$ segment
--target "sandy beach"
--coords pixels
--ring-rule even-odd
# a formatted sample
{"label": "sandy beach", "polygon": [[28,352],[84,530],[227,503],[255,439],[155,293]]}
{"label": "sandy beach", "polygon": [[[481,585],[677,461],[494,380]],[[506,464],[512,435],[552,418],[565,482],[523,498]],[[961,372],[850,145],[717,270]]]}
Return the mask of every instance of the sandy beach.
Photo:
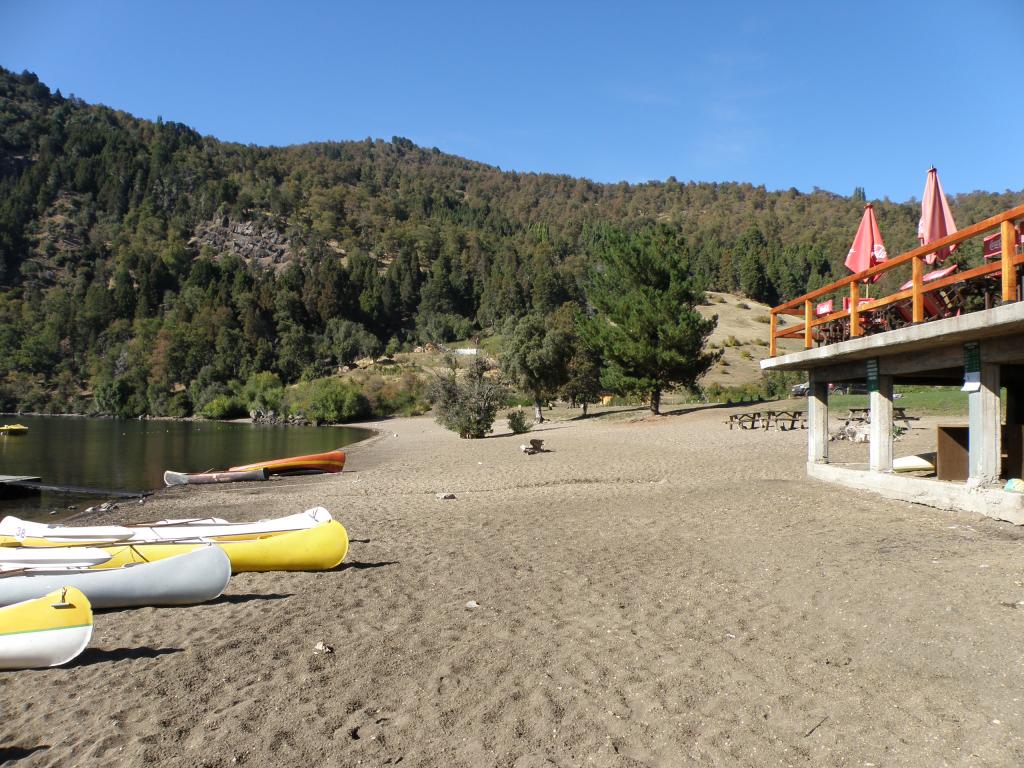
{"label": "sandy beach", "polygon": [[[381,434],[352,448],[344,474],[160,492],[143,506],[120,506],[108,521],[211,513],[237,521],[286,514],[321,504],[346,525],[353,544],[344,566],[329,573],[238,574],[219,601],[191,608],[130,610],[97,614],[92,647],[65,668],[0,674],[0,764],[39,766],[512,766],[1006,766],[1024,764],[1021,632],[1024,628],[1024,532],[1008,524],[850,493],[804,478],[805,432],[730,431],[723,423],[729,409],[713,408],[652,418],[638,410],[541,425],[533,431],[552,451],[528,457],[518,450],[523,437],[500,433],[480,441],[463,441],[423,417],[372,424]],[[927,424],[897,446],[897,456],[927,439]],[[837,457],[853,457],[863,446],[834,444]],[[314,654],[318,640],[333,646],[334,654]]]}

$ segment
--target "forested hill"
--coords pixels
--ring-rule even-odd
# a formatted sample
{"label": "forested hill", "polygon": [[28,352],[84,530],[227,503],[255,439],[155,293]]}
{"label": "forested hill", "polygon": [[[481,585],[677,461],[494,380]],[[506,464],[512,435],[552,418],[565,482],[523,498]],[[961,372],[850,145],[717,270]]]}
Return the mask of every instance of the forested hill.
{"label": "forested hill", "polygon": [[[601,184],[563,176],[510,172],[417,146],[403,138],[265,148],[221,142],[177,123],[145,120],[53,92],[30,73],[16,74],[0,69],[0,408],[80,408],[83,396],[116,401],[118,412],[186,412],[233,380],[268,370],[289,381],[323,375],[358,354],[420,341],[442,341],[486,330],[529,312],[551,313],[567,302],[585,303],[583,287],[590,254],[614,227],[684,252],[696,281],[708,289],[739,292],[769,302],[799,294],[844,273],[842,264],[861,215],[864,193],[775,191],[740,183]],[[918,205],[875,200],[879,222],[891,254],[914,246]],[[1024,201],[1024,193],[973,193],[951,200],[961,227]]]}

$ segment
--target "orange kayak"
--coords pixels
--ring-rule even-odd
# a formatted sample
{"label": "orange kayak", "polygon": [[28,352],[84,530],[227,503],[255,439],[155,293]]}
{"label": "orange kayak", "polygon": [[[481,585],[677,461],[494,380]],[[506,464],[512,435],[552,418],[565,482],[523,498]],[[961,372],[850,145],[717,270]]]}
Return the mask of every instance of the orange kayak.
{"label": "orange kayak", "polygon": [[271,474],[282,474],[286,473],[316,471],[328,473],[342,472],[347,457],[341,449],[323,453],[263,461],[229,468],[229,472],[243,472],[262,469]]}

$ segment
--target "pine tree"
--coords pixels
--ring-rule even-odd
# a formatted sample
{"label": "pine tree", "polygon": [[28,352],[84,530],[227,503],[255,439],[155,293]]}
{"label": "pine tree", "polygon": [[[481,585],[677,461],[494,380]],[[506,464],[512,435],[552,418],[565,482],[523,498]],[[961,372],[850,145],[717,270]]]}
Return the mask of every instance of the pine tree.
{"label": "pine tree", "polygon": [[632,235],[611,231],[598,252],[599,264],[592,272],[587,298],[594,313],[584,324],[587,341],[599,348],[608,365],[602,380],[610,389],[624,393],[643,393],[649,396],[651,412],[659,413],[662,390],[675,385],[692,386],[721,355],[705,351],[705,342],[717,323],[717,318],[705,319],[694,308],[703,296],[690,279],[680,249],[659,231],[646,230]]}

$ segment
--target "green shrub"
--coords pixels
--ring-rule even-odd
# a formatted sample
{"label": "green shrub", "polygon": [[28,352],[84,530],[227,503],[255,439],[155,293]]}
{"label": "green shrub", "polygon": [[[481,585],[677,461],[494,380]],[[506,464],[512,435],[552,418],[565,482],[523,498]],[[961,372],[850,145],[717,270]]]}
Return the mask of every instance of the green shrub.
{"label": "green shrub", "polygon": [[265,413],[280,412],[284,395],[284,389],[277,374],[267,371],[252,374],[243,386],[241,395],[249,410],[255,410]]}
{"label": "green shrub", "polygon": [[438,376],[431,388],[431,398],[434,404],[435,420],[446,428],[457,433],[461,438],[474,439],[482,438],[492,431],[497,409],[507,397],[507,389],[497,381],[487,376],[487,365],[481,358],[475,358],[467,371],[460,378],[455,358],[448,357],[448,371]]}
{"label": "green shrub", "polygon": [[396,414],[407,416],[419,415],[429,410],[428,386],[426,378],[412,371],[404,371],[399,378],[382,376],[375,373],[367,375],[365,379],[360,382],[361,390],[368,400],[372,413],[380,416]]}
{"label": "green shrub", "polygon": [[752,360],[752,353],[748,350],[745,349],[740,351],[740,357],[747,360]]}
{"label": "green shrub", "polygon": [[507,416],[509,428],[515,434],[522,434],[528,432],[532,427],[532,422],[527,420],[524,410],[519,409],[508,411]]}
{"label": "green shrub", "polygon": [[230,419],[243,417],[249,415],[245,404],[240,398],[229,395],[218,395],[202,406],[199,413],[203,417],[209,419]]}
{"label": "green shrub", "polygon": [[282,404],[285,411],[291,414],[315,423],[341,423],[369,417],[372,413],[369,401],[355,384],[332,378],[325,378],[302,383],[290,388],[286,393]]}
{"label": "green shrub", "polygon": [[746,310],[750,309],[750,305],[745,302],[741,302],[743,301],[737,303],[737,308]]}

